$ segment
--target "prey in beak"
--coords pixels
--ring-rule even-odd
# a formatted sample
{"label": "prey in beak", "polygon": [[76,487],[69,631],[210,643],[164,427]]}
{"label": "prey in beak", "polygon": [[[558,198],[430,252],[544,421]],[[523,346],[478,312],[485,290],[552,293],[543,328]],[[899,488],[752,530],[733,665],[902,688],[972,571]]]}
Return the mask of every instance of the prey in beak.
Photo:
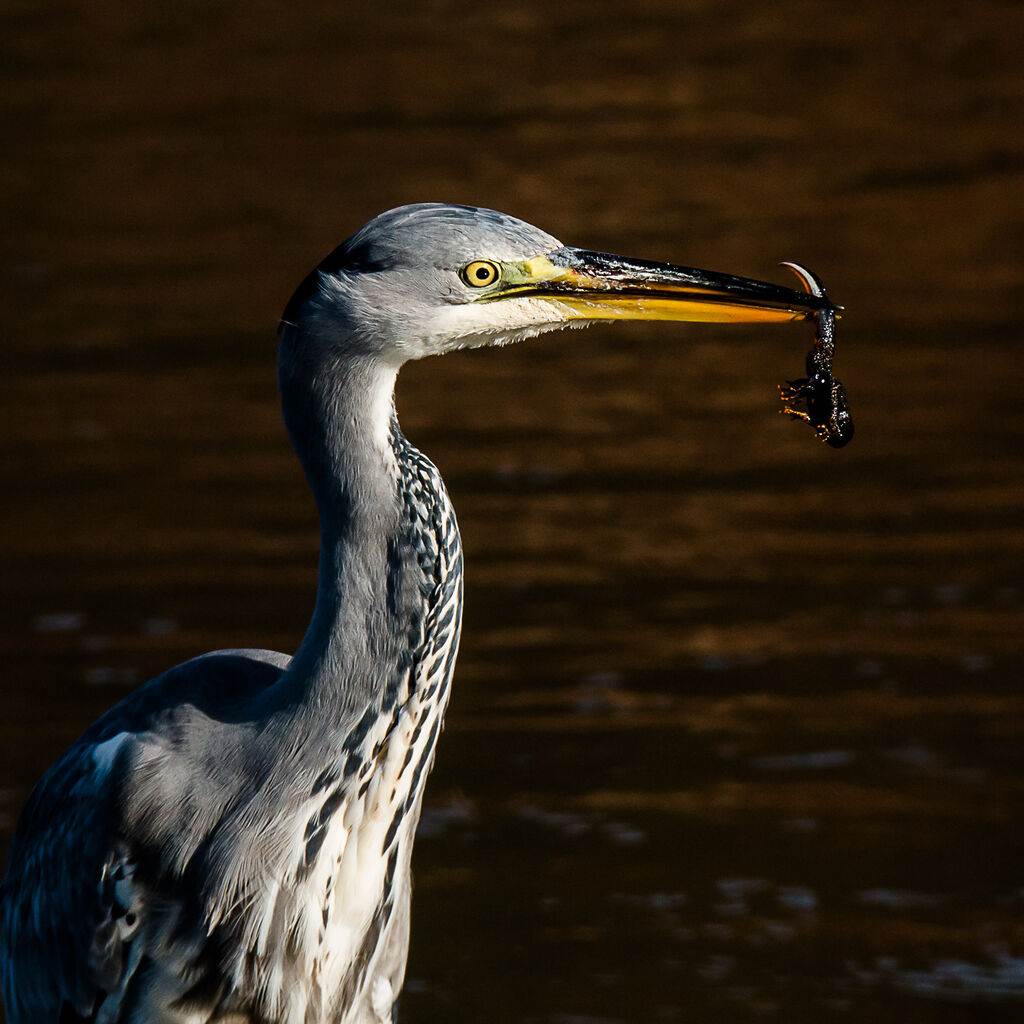
{"label": "prey in beak", "polygon": [[835,321],[840,308],[830,301],[819,278],[798,264],[786,263],[804,285],[801,291],[770,283],[717,272],[566,247],[529,260],[497,264],[479,260],[462,268],[463,281],[481,291],[478,301],[498,301],[514,297],[537,299],[556,305],[562,319],[615,320],[645,320],[754,323],[785,322],[813,319],[817,324],[815,342],[806,359],[806,377],[789,382],[781,388],[785,414],[808,422],[821,440],[836,448],[846,445],[854,431],[842,383],[832,376],[831,363],[835,346]]}
{"label": "prey in beak", "polygon": [[[806,358],[806,377],[792,381],[779,388],[784,405],[781,413],[809,423],[820,440],[835,448],[844,447],[853,438],[854,426],[849,410],[844,386],[832,373],[832,362],[835,346],[835,324],[837,307],[828,304],[830,308],[814,312],[817,328],[814,343]],[[797,264],[786,262],[787,266],[801,279],[808,294],[821,299],[826,297],[824,285],[816,275]],[[803,403],[805,410],[798,407]]]}

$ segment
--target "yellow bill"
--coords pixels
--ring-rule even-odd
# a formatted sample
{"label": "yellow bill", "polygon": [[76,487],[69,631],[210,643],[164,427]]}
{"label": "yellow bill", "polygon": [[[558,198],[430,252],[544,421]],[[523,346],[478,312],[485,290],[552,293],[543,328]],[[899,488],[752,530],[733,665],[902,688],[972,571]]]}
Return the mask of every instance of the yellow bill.
{"label": "yellow bill", "polygon": [[837,309],[827,298],[765,282],[722,273],[595,252],[571,247],[565,247],[521,263],[504,263],[495,268],[494,283],[477,301],[495,301],[516,296],[545,299],[557,304],[572,319],[619,319],[712,322],[786,322],[805,319],[820,311]]}

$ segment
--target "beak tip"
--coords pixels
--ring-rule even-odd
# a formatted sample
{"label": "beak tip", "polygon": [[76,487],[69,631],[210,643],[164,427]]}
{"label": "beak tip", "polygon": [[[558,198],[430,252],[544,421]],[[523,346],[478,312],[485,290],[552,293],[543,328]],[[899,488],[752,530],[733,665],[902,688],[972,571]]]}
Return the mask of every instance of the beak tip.
{"label": "beak tip", "polygon": [[790,261],[782,261],[781,265],[789,269],[798,277],[807,293],[817,298],[827,298],[827,292],[821,279],[813,272],[801,265]]}

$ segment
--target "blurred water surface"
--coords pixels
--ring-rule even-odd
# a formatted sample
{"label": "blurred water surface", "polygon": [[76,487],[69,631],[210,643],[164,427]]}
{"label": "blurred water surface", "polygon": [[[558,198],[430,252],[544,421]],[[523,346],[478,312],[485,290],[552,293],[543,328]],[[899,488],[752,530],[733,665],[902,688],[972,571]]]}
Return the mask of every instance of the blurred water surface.
{"label": "blurred water surface", "polygon": [[274,324],[292,289],[320,256],[376,212],[402,202],[440,198],[515,212],[571,243],[786,281],[779,259],[805,261],[845,306],[836,367],[850,394],[858,436],[837,453],[777,414],[776,383],[799,374],[811,331],[797,327],[596,327],[407,367],[397,396],[405,432],[442,468],[460,517],[467,553],[466,623],[456,685],[417,848],[413,938],[403,1022],[598,1024],[625,1021],[1016,1021],[1024,1010],[1024,938],[1021,815],[1024,780],[1022,283],[1024,279],[1023,9],[1014,2],[887,4],[648,2],[632,5],[522,3],[495,8],[424,2],[379,9],[342,4],[18,2],[3,12],[0,293],[4,304],[2,682],[0,686],[0,845],[40,771],[100,712],[149,676],[200,651],[233,645],[295,649],[313,601],[317,536],[314,509],[278,418]]}

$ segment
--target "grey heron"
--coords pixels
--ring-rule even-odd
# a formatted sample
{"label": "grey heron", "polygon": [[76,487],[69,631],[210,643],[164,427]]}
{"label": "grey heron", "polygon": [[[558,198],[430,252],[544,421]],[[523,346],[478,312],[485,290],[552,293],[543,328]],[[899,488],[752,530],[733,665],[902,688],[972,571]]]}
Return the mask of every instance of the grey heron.
{"label": "grey heron", "polygon": [[88,728],[37,784],[18,820],[2,890],[2,981],[8,1024],[51,1022],[278,1022],[282,1024],[389,1024],[402,986],[409,936],[411,850],[424,792],[449,696],[460,631],[463,559],[455,516],[437,469],[400,432],[393,399],[396,376],[406,361],[463,348],[502,344],[555,329],[623,319],[763,322],[803,320],[831,305],[822,297],[755,280],[572,248],[525,222],[488,209],[417,203],[372,219],[319,264],[290,299],[280,327],[279,378],[284,420],[318,506],[322,532],[316,605],[307,632],[293,657],[264,650],[225,650],[197,657],[144,684]]}

